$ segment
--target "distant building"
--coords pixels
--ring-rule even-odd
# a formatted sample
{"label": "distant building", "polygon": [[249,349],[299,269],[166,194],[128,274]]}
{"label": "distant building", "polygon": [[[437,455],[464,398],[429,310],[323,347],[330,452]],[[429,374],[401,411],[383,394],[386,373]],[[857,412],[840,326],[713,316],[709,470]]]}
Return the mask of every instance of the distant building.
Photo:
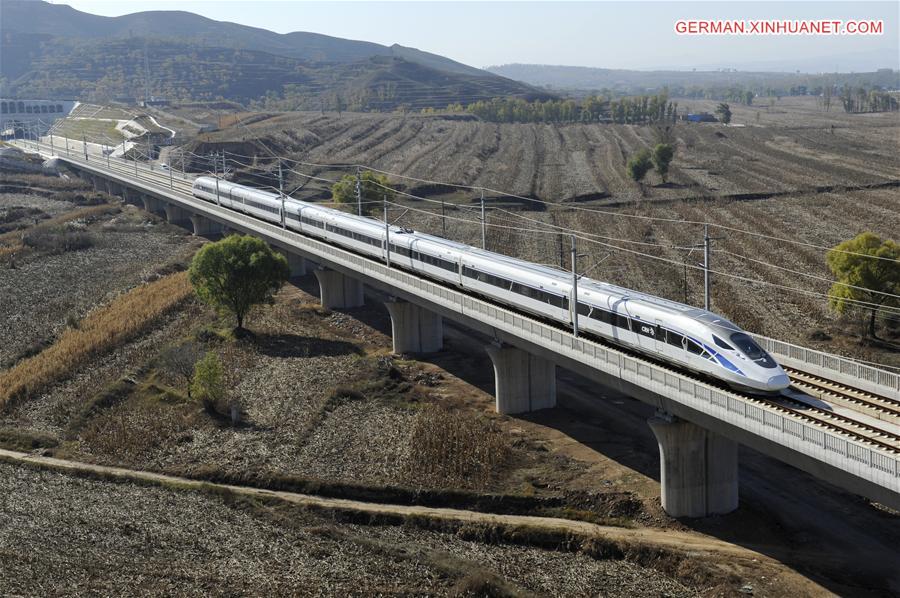
{"label": "distant building", "polygon": [[170,100],[163,98],[152,97],[148,100],[143,100],[139,103],[141,107],[168,106],[171,104]]}
{"label": "distant building", "polygon": [[682,120],[690,122],[717,122],[715,116],[709,113],[704,112],[702,113],[689,113],[681,116]]}
{"label": "distant building", "polygon": [[57,119],[66,117],[78,103],[73,100],[42,100],[10,99],[0,98],[0,131],[12,130],[18,132],[28,128],[38,129],[40,133],[46,132]]}
{"label": "distant building", "polygon": [[26,100],[0,99],[0,115],[7,116],[15,115],[16,118],[35,119],[45,115],[55,118],[68,114],[72,109],[76,102],[71,100]]}

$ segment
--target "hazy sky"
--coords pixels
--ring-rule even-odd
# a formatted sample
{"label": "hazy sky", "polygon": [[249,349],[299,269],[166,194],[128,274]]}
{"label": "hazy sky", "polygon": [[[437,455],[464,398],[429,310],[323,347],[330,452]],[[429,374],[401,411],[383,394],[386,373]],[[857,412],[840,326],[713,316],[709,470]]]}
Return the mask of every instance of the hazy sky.
{"label": "hazy sky", "polygon": [[[194,0],[168,1],[53,0],[93,14],[112,16],[148,10],[185,10],[219,20],[231,21],[279,32],[308,31],[390,45],[396,43],[429,51],[478,67],[516,62],[619,68],[691,68],[752,65],[770,65],[770,70],[792,70],[810,59],[829,57],[827,70],[860,70],[852,56],[872,67],[900,67],[900,2],[765,2],[379,2],[304,2],[285,0]],[[674,21],[685,18],[720,19],[884,19],[885,34],[879,36],[684,37],[674,34]]]}

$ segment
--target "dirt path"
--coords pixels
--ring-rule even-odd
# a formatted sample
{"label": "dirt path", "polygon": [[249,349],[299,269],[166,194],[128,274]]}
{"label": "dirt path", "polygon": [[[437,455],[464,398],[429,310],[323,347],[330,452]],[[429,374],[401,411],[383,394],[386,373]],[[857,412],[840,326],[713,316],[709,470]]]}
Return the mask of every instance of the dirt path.
{"label": "dirt path", "polygon": [[362,514],[408,517],[422,517],[438,520],[515,527],[525,527],[552,532],[563,532],[585,537],[597,537],[630,545],[651,545],[658,548],[695,555],[702,554],[762,561],[772,561],[767,557],[749,549],[698,534],[654,529],[629,529],[558,518],[494,514],[446,508],[384,504],[332,498],[224,484],[217,484],[169,475],[65,460],[0,449],[0,461],[76,474],[90,474],[108,479],[132,481],[196,491],[220,490],[242,496],[274,499],[291,504],[328,510],[347,511]]}

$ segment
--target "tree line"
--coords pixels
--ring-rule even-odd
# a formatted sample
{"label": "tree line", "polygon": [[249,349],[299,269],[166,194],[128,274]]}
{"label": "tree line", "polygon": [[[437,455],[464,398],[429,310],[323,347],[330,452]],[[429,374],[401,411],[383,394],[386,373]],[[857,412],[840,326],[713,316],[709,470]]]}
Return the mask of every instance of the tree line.
{"label": "tree line", "polygon": [[897,96],[889,92],[872,89],[868,89],[864,87],[851,88],[848,84],[842,88],[840,95],[840,99],[845,112],[850,113],[877,112],[883,112],[896,111],[900,110],[900,103]]}
{"label": "tree line", "polygon": [[[530,101],[520,98],[495,98],[488,100],[482,100],[464,105],[460,103],[451,104],[446,108],[449,112],[473,114],[486,121],[508,123],[549,123],[604,122],[624,124],[646,124],[668,122],[675,122],[678,114],[677,102],[669,101],[667,94],[657,94],[613,99],[603,96],[589,96],[579,100],[571,99],[545,100]],[[434,108],[426,108],[421,111],[426,114],[437,112]]]}

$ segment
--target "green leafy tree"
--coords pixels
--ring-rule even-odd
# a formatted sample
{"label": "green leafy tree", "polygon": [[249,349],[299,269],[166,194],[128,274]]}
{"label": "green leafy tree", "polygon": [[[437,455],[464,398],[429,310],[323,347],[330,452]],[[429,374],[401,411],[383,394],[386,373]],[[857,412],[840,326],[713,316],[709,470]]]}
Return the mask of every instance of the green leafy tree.
{"label": "green leafy tree", "polygon": [[225,378],[222,364],[218,356],[214,352],[209,352],[195,364],[193,376],[190,385],[191,394],[202,403],[205,409],[212,413],[216,412],[216,405],[223,401],[226,396]]}
{"label": "green leafy tree", "polygon": [[719,117],[721,122],[727,125],[731,122],[732,114],[729,104],[725,103],[720,103],[716,108],[715,112]]}
{"label": "green leafy tree", "polygon": [[642,149],[629,160],[626,167],[628,176],[637,182],[641,182],[649,171],[653,166],[653,164],[650,150],[646,149]]}
{"label": "green leafy tree", "polygon": [[657,172],[660,176],[663,182],[666,182],[670,164],[675,154],[675,150],[672,144],[665,143],[660,143],[655,146],[652,152],[652,162]]}
{"label": "green leafy tree", "polygon": [[879,307],[900,306],[900,301],[892,295],[900,295],[900,245],[890,240],[883,240],[873,233],[865,231],[853,239],[842,242],[826,255],[826,263],[837,279],[830,291],[830,304],[835,311],[843,313],[851,301],[861,301],[870,304],[870,314],[867,332],[872,338],[876,338],[876,315]]}
{"label": "green leafy tree", "polygon": [[[396,193],[391,187],[386,176],[368,170],[362,172],[360,176],[360,188],[363,214],[380,213],[385,196],[389,202],[394,200]],[[357,179],[355,174],[349,174],[344,176],[332,186],[332,200],[344,206],[353,213],[357,213],[357,194],[356,189]]]}
{"label": "green leafy tree", "polygon": [[254,305],[272,301],[274,295],[288,278],[290,273],[286,258],[275,252],[262,240],[248,236],[232,235],[217,242],[208,244],[196,253],[189,270],[189,277],[200,299],[218,309],[224,309],[234,314],[237,322],[236,332],[243,331],[244,318]]}

